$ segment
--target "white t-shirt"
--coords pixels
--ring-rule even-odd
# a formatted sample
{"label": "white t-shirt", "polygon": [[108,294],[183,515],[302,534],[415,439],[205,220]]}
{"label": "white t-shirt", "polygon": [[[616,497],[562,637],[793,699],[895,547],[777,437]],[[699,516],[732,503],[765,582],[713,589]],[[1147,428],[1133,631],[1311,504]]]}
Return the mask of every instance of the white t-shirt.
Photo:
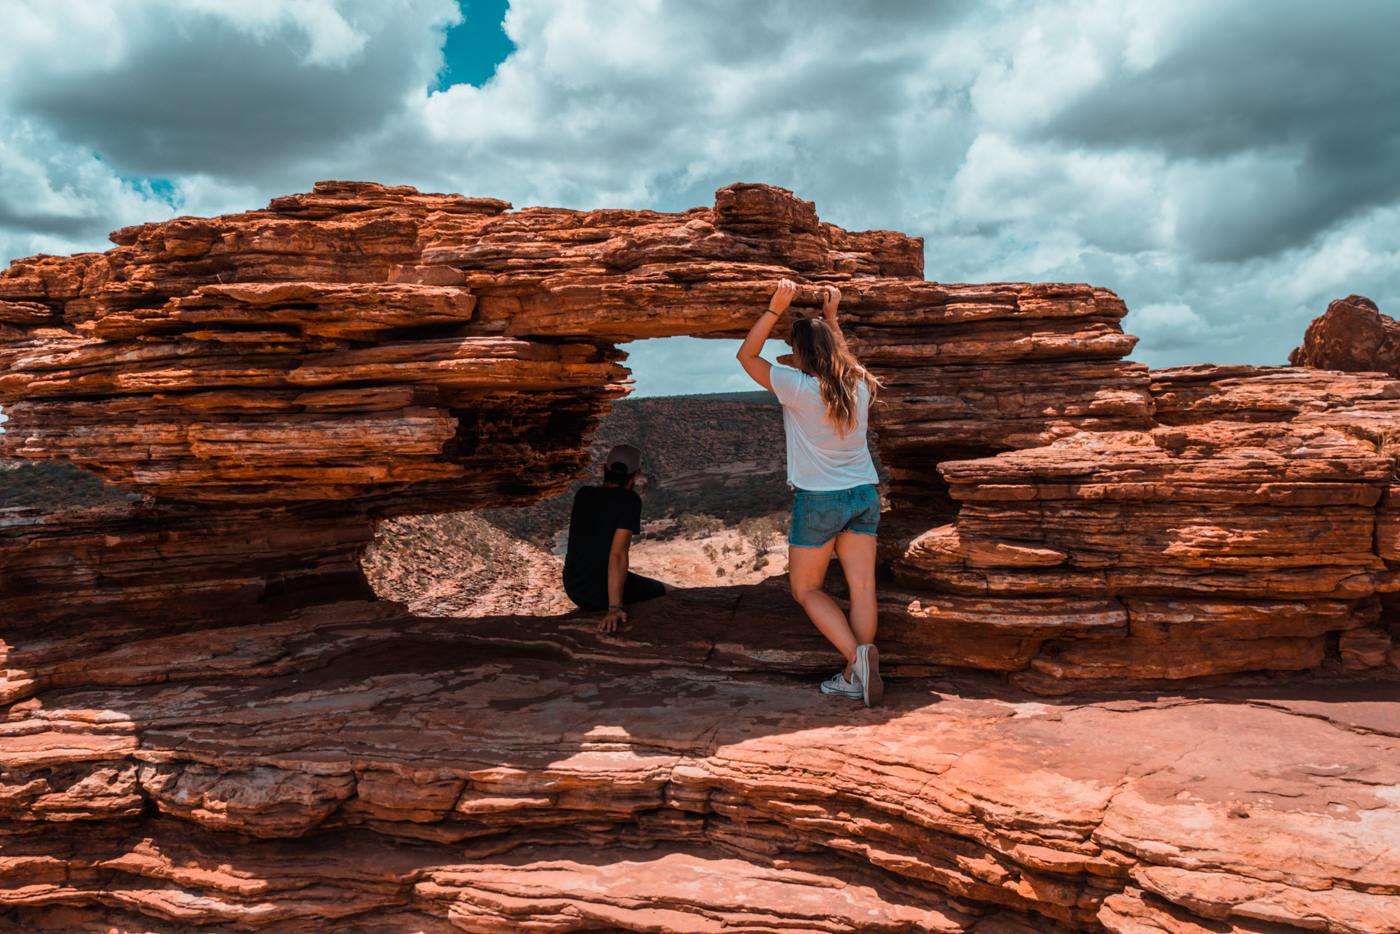
{"label": "white t-shirt", "polygon": [[773,365],[769,373],[773,389],[783,407],[786,444],[788,482],[798,489],[810,491],[844,490],[864,484],[878,484],[878,477],[867,446],[867,413],[869,402],[869,389],[862,380],[856,386],[856,427],[844,436],[829,422],[817,379],[791,367]]}

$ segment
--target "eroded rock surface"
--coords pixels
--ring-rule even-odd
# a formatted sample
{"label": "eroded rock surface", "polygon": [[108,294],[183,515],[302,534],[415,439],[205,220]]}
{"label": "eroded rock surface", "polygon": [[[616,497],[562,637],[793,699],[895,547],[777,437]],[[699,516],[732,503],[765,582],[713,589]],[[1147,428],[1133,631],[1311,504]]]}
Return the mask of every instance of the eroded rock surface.
{"label": "eroded rock surface", "polygon": [[50,635],[90,661],[83,676],[12,708],[3,729],[0,880],[9,928],[85,931],[300,930],[329,923],[340,930],[749,930],[836,931],[1281,930],[1389,931],[1399,897],[1400,719],[1373,684],[1252,686],[1122,699],[1035,700],[990,681],[896,679],[879,709],[816,693],[812,679],[785,674],[829,667],[829,652],[802,621],[766,610],[761,588],[684,592],[668,615],[641,614],[618,638],[598,637],[590,619],[419,620],[362,602],[320,607],[314,615],[193,637],[138,636],[145,668],[79,629]]}
{"label": "eroded rock surface", "polygon": [[[1128,361],[1122,302],[1107,289],[1071,284],[946,285],[922,280],[920,241],[887,231],[843,232],[783,189],[737,184],[691,212],[567,211],[364,184],[328,183],[245,214],[129,227],[106,254],[22,259],[0,277],[0,400],[9,416],[0,458],[72,461],[142,498],[64,515],[7,509],[1,520],[0,924],[14,930],[679,931],[1390,931],[1400,913],[1397,689],[1400,502],[1390,435],[1400,421],[1400,381],[1383,373],[1207,366],[1152,372]],[[839,284],[849,339],[886,384],[874,417],[890,483],[880,607],[890,702],[875,711],[815,692],[834,660],[781,583],[685,592],[636,614],[628,632],[605,639],[580,617],[425,619],[371,595],[358,560],[382,517],[526,503],[560,490],[587,464],[587,434],[627,385],[621,342],[652,335],[740,335],[783,275],[802,282],[798,305],[816,306],[823,284]]]}

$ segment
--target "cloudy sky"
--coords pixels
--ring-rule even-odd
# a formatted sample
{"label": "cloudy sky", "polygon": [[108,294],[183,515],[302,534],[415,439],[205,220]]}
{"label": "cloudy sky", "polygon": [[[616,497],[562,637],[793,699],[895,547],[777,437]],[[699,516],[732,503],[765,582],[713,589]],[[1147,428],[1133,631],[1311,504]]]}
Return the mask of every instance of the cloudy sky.
{"label": "cloudy sky", "polygon": [[[0,259],[108,248],[107,232],[134,222],[247,210],[323,179],[358,179],[582,209],[607,206],[675,210],[711,203],[714,189],[737,180],[780,184],[815,202],[823,218],[850,229],[890,228],[926,238],[926,277],[939,281],[1086,280],[1118,291],[1132,309],[1124,328],[1142,338],[1133,358],[1155,367],[1196,362],[1280,363],[1330,299],[1359,292],[1400,316],[1400,70],[1392,60],[1400,6],[1395,0],[1171,0],[864,0],[202,0],[0,0]],[[642,394],[745,388],[728,349],[700,353],[684,341],[635,344],[632,363]]]}

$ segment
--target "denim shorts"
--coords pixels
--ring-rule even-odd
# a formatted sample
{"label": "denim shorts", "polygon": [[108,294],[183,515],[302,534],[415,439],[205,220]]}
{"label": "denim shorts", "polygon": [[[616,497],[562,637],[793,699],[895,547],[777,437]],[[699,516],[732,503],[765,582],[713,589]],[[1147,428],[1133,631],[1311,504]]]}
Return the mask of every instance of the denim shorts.
{"label": "denim shorts", "polygon": [[829,491],[813,491],[797,490],[794,500],[788,538],[788,545],[803,547],[814,547],[823,545],[844,531],[876,535],[880,517],[880,500],[876,485],[865,484],[845,490]]}

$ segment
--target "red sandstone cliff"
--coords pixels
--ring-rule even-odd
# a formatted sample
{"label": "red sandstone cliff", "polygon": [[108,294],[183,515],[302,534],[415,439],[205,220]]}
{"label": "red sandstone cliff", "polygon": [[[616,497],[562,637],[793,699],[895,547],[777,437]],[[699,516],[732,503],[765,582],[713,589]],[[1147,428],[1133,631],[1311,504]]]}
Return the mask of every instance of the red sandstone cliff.
{"label": "red sandstone cliff", "polygon": [[[922,280],[920,242],[890,232],[843,232],[784,190],[738,184],[692,212],[564,211],[362,184],[326,183],[248,214],[129,227],[108,253],[20,260],[0,277],[0,399],[9,415],[0,458],[71,461],[148,498],[63,518],[12,511],[1,520],[0,926],[57,930],[572,930],[1389,931],[1400,894],[1396,705],[1307,683],[1235,685],[1187,695],[1183,680],[1261,672],[1393,671],[1400,542],[1394,457],[1374,438],[1400,423],[1400,380],[1306,369],[1196,367],[1154,372],[1125,360],[1124,304],[1104,288],[1057,284],[944,285]],[[616,639],[573,617],[423,620],[370,594],[358,562],[379,517],[525,503],[562,489],[587,461],[587,436],[626,383],[615,342],[660,334],[740,334],[780,275],[803,282],[800,304],[839,282],[851,341],[887,385],[874,418],[891,481],[881,639],[896,686],[886,708],[831,707],[792,675],[824,671],[831,655],[778,584],[690,591],[644,612]],[[1124,686],[1158,692],[1105,703],[1054,694]]]}

